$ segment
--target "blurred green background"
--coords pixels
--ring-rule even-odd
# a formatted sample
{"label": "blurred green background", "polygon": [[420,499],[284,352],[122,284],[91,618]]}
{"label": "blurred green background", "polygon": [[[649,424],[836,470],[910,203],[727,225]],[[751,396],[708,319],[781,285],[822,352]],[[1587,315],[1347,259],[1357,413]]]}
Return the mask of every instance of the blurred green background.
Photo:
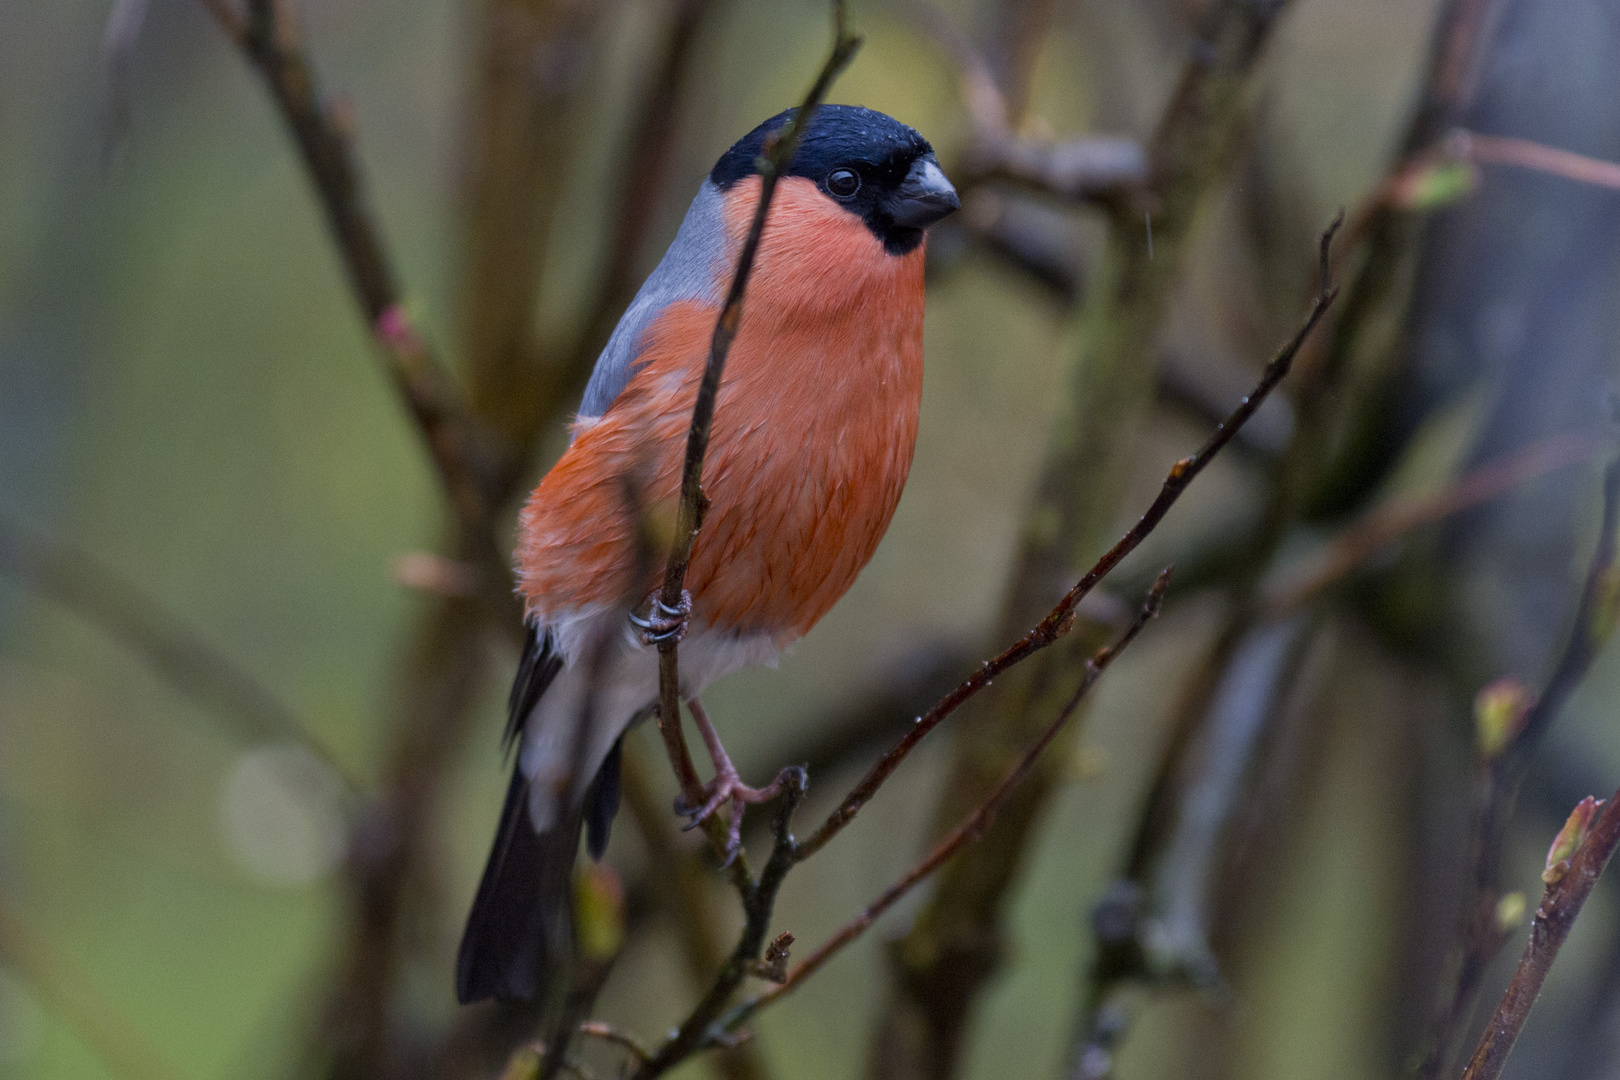
{"label": "blurred green background", "polygon": [[[118,86],[101,53],[107,2],[0,0],[0,513],[74,546],[160,602],[289,704],[353,777],[376,782],[407,620],[425,601],[395,576],[397,559],[438,546],[445,519],[432,468],[381,372],[291,143],[250,71],[195,2],[155,0]],[[320,1004],[342,923],[343,800],[326,766],[286,746],[245,743],[85,618],[11,580],[0,580],[0,896],[100,1021],[136,1034],[176,1080],[289,1074]],[[746,776],[762,778],[842,706],[862,699],[923,650],[983,651],[1060,391],[1057,363],[1070,315],[1061,299],[971,245],[933,277],[922,426],[913,476],[889,536],[848,598],[777,670],[737,675],[707,702]],[[1248,1078],[1359,1078],[1391,1072],[1388,1032],[1412,1021],[1397,989],[1411,794],[1398,718],[1430,684],[1354,625],[1338,627],[1305,798],[1294,804],[1244,919],[1253,924],[1223,1005],[1173,994],[1144,1013],[1119,1068],[1123,1077],[1204,1075],[1197,1032],[1215,1009],[1234,1032],[1218,1072]],[[1085,910],[1116,870],[1183,671],[1215,631],[1217,606],[1195,594],[1176,604],[1102,683],[1068,782],[1043,819],[1009,916],[1014,950],[983,1003],[965,1069],[974,1078],[1057,1075],[1066,1052],[1090,939]],[[325,90],[350,102],[365,174],[419,326],[447,348],[455,340],[457,197],[476,3],[327,0],[303,5],[304,31]],[[1307,233],[1369,190],[1390,164],[1420,81],[1435,4],[1405,0],[1298,0],[1283,18],[1254,91],[1258,135]],[[672,163],[638,272],[651,268],[705,170],[735,137],[800,95],[826,47],[826,11],[802,0],[723,0],[703,25]],[[1031,122],[1059,135],[1095,131],[1147,138],[1187,49],[1181,4],[1063,2],[1037,69]],[[600,262],[617,143],[664,15],[656,0],[611,3],[576,117],[582,140],[550,244],[539,336],[569,334]],[[450,962],[506,779],[498,744],[513,651],[499,641],[476,729],[453,762],[451,796],[436,820],[438,917],[408,930],[420,947],[401,989],[423,1041],[454,1016]],[[1241,240],[1242,173],[1196,235],[1164,339],[1185,352],[1254,369],[1294,319],[1299,276],[1281,296]],[[910,761],[845,838],[789,880],[775,920],[808,947],[906,867],[925,836],[948,745],[943,736]],[[882,942],[906,928],[914,900],[760,1023],[760,1045],[778,1077],[859,1076],[883,993]],[[951,59],[906,7],[873,3],[854,9],[867,43],[831,98],[887,111],[922,130],[949,163],[968,132]],[[21,1079],[118,1077],[71,1016],[0,964],[0,1074]],[[693,995],[667,926],[656,918],[630,940],[596,1012],[650,1038],[683,1016]],[[1606,791],[1620,775],[1619,669],[1603,660],[1564,721],[1555,751]],[[1191,537],[1251,518],[1261,482],[1242,458],[1227,458],[1201,481],[1132,569],[1139,575]],[[1603,894],[1567,951],[1544,1012],[1573,1015],[1610,958],[1614,896]],[[1161,406],[1140,435],[1127,506],[1143,506],[1166,465],[1204,437],[1201,423]],[[1572,589],[1596,524],[1594,472],[1566,477],[1583,523],[1552,572]],[[1554,819],[1532,809],[1517,865],[1527,890]],[[830,807],[860,760],[813,778],[806,819]],[[621,824],[609,859],[634,878],[646,862],[636,835]],[[1083,213],[1068,223],[1081,256],[1095,257],[1102,228]],[[995,12],[958,2],[948,16],[977,33]],[[1486,672],[1540,679],[1543,657],[1525,654],[1523,670]],[[1532,83],[1549,56],[1515,57]]]}

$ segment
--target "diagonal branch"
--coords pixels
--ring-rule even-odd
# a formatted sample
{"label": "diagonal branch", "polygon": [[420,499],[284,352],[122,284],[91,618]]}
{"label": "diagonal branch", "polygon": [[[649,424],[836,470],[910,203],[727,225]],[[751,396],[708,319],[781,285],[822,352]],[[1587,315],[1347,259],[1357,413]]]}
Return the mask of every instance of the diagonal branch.
{"label": "diagonal branch", "polygon": [[1065,636],[1072,627],[1077,605],[1155,529],[1189,485],[1241,429],[1288,372],[1293,361],[1338,294],[1328,267],[1331,241],[1342,220],[1342,213],[1322,235],[1319,248],[1320,290],[1301,327],[1269,363],[1256,386],[1196,453],[1175,463],[1155,499],[1139,520],[1087,571],[1039,624],[936,703],[868,773],[809,839],[799,845],[799,860],[812,856],[850,822],[918,743],[936,726],[991,683],[1000,674]]}
{"label": "diagonal branch", "polygon": [[[1510,983],[1481,1038],[1475,1052],[1462,1076],[1462,1080],[1495,1080],[1499,1077],[1515,1042],[1541,990],[1552,965],[1598,879],[1620,843],[1620,791],[1603,804],[1601,811],[1566,866],[1555,865],[1556,841],[1546,877],[1552,878],[1536,911],[1526,947]],[[1575,823],[1583,808],[1578,807],[1570,822]]]}
{"label": "diagonal branch", "polygon": [[1116,642],[1099,650],[1088,660],[1082,680],[1062,709],[1016,764],[978,807],[938,842],[930,853],[789,972],[784,981],[741,1006],[727,1019],[725,1027],[732,1030],[763,1007],[789,993],[823,966],[830,958],[866,931],[880,916],[968,844],[979,838],[1017,785],[1027,776],[1040,756],[1069,722],[1082,700],[1112,662],[1159,613],[1172,571],[1168,568],[1160,574],[1136,618]]}
{"label": "diagonal branch", "polygon": [[1619,455],[1606,467],[1603,483],[1603,513],[1598,538],[1565,647],[1545,687],[1503,749],[1493,755],[1482,754],[1474,795],[1473,817],[1468,844],[1467,892],[1456,956],[1447,971],[1426,1038],[1426,1052],[1415,1073],[1419,1080],[1434,1080],[1444,1072],[1475,1005],[1487,967],[1504,943],[1504,935],[1495,914],[1500,895],[1500,858],[1520,787],[1533,755],[1614,629],[1616,604],[1615,581],[1617,532],[1620,528],[1620,459]]}
{"label": "diagonal branch", "polygon": [[368,203],[344,123],[320,100],[311,68],[284,0],[250,0],[245,18],[220,0],[203,0],[217,22],[261,76],[301,154],[363,316],[387,362],[387,372],[418,426],[462,526],[476,536],[490,512],[486,438],[466,412],[458,393],[409,319],[392,265]]}

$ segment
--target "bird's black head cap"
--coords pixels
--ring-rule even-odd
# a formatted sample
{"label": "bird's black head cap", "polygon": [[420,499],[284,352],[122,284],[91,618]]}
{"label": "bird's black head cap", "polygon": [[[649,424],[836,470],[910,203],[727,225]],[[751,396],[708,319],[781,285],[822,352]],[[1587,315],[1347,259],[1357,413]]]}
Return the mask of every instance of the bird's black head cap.
{"label": "bird's black head cap", "polygon": [[[921,244],[927,223],[897,207],[916,186],[914,168],[924,158],[932,165],[932,146],[917,131],[885,114],[864,107],[827,104],[817,108],[785,175],[810,179],[826,195],[862,218],[891,254],[905,254]],[[790,108],[765,121],[733,145],[715,165],[708,178],[723,191],[748,176],[757,174],[756,163],[770,134],[784,127],[798,110]],[[955,208],[955,195],[951,190],[949,206],[935,218]]]}

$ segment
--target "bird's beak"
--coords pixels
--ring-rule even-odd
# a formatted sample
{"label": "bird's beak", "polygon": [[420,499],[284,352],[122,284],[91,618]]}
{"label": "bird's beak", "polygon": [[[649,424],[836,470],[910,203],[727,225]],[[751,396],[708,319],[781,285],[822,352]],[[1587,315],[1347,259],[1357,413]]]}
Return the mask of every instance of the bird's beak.
{"label": "bird's beak", "polygon": [[943,173],[933,155],[929,152],[916,160],[898,189],[890,208],[891,217],[896,224],[905,227],[926,228],[961,207],[956,190]]}

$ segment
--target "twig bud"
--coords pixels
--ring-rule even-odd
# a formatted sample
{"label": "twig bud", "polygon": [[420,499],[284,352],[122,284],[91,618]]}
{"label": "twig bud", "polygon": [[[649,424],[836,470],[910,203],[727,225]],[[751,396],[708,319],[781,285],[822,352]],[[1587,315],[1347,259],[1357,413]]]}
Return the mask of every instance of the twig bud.
{"label": "twig bud", "polygon": [[795,940],[794,935],[784,931],[767,945],[762,961],[756,962],[751,968],[753,975],[780,985],[786,982],[788,977],[788,965],[791,947]]}
{"label": "twig bud", "polygon": [[1385,196],[1389,204],[1397,209],[1411,211],[1429,211],[1457,202],[1470,195],[1479,183],[1479,169],[1470,161],[1451,158],[1428,158],[1401,170],[1388,180],[1385,186]]}
{"label": "twig bud", "polygon": [[1571,860],[1584,842],[1597,813],[1605,801],[1588,795],[1574,808],[1549,849],[1542,878],[1547,885],[1553,885],[1560,881],[1570,868]]}
{"label": "twig bud", "polygon": [[1495,916],[1496,927],[1500,933],[1507,934],[1522,924],[1527,910],[1527,901],[1523,892],[1513,891],[1502,896],[1496,905]]}
{"label": "twig bud", "polygon": [[588,961],[605,962],[614,958],[623,942],[625,918],[623,884],[617,872],[606,863],[593,863],[576,876],[575,889],[576,933],[581,956]]}
{"label": "twig bud", "polygon": [[1481,755],[1487,759],[1495,758],[1509,745],[1522,728],[1526,716],[1533,703],[1529,689],[1517,679],[1505,678],[1492,683],[1479,692],[1474,703],[1477,743]]}

